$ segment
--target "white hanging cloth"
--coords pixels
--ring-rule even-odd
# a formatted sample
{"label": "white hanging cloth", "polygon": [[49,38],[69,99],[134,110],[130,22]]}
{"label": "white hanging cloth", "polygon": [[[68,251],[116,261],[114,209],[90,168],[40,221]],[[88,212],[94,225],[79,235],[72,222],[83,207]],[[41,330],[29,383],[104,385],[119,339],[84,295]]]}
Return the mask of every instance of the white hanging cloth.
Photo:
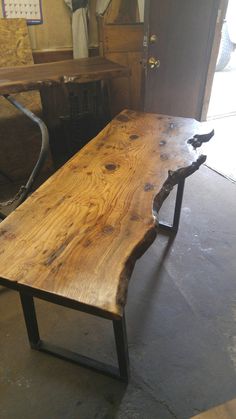
{"label": "white hanging cloth", "polygon": [[144,14],[145,0],[138,0],[139,14],[140,18],[140,22],[144,22]]}
{"label": "white hanging cloth", "polygon": [[80,58],[84,58],[88,57],[89,53],[88,52],[88,38],[87,15],[87,8],[80,8],[75,11],[72,16],[72,25],[73,47],[73,55],[74,59]]}
{"label": "white hanging cloth", "polygon": [[83,7],[79,8],[73,12],[73,4],[71,0],[64,0],[66,4],[71,10],[73,13],[72,16],[72,28],[73,50],[73,55],[74,59],[80,58],[84,58],[88,57],[88,38],[87,15],[87,7]]}
{"label": "white hanging cloth", "polygon": [[[76,60],[76,58],[84,58],[88,57],[89,53],[88,49],[89,39],[88,35],[87,14],[87,7],[80,7],[75,10],[77,4],[85,4],[87,1],[71,0],[64,0],[66,5],[69,7],[72,12],[72,28],[73,50],[73,56]],[[105,12],[111,0],[96,0],[96,15],[103,15]]]}

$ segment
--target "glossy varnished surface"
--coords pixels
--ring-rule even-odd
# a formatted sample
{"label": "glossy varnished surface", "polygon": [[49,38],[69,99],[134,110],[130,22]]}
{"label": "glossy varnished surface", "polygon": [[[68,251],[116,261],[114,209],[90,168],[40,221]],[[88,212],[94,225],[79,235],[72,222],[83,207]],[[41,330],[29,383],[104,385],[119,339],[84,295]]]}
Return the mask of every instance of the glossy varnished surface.
{"label": "glossy varnished surface", "polygon": [[193,417],[192,419],[235,419],[236,415],[236,399],[235,399],[226,403],[211,409],[206,412],[205,412]]}
{"label": "glossy varnished surface", "polygon": [[189,138],[198,133],[200,124],[192,120],[125,111],[113,120],[102,132],[67,163],[0,225],[0,277],[8,281],[60,296],[103,310],[113,316],[120,316],[125,303],[129,279],[136,260],[154,240],[157,232],[157,221],[153,215],[153,203],[155,196],[156,213],[170,190],[169,185],[163,186],[168,176],[168,170],[171,169],[171,175],[181,173],[181,177],[187,175],[189,168],[197,169],[198,165],[193,164],[199,156],[187,142]]}
{"label": "glossy varnished surface", "polygon": [[50,63],[36,64],[27,66],[11,67],[6,67],[0,70],[0,95],[31,90],[40,89],[41,86],[73,82],[82,83],[116,77],[123,76],[127,76],[129,72],[128,68],[112,62],[102,57],[94,57],[90,58],[87,58],[75,60],[69,60]]}

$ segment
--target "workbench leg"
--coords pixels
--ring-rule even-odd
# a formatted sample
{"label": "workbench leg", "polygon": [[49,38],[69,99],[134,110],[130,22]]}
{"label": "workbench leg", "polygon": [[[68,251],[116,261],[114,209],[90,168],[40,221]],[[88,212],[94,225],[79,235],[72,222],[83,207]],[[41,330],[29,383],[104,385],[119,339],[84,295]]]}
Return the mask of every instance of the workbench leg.
{"label": "workbench leg", "polygon": [[121,379],[122,379],[127,382],[129,381],[129,356],[128,349],[127,336],[125,319],[125,315],[123,315],[122,319],[118,320],[113,320],[113,326],[115,338],[116,346],[120,375]]}
{"label": "workbench leg", "polygon": [[182,203],[184,190],[185,183],[185,179],[183,179],[179,181],[177,188],[177,193],[176,198],[174,216],[173,223],[174,224],[170,225],[166,223],[160,222],[159,225],[160,228],[166,231],[170,231],[176,234],[178,231],[180,219]]}
{"label": "workbench leg", "polygon": [[31,348],[36,349],[38,348],[41,342],[40,339],[37,320],[36,314],[33,297],[27,294],[23,293],[20,292],[20,294],[21,302],[25,320],[26,328],[27,328],[28,336]]}

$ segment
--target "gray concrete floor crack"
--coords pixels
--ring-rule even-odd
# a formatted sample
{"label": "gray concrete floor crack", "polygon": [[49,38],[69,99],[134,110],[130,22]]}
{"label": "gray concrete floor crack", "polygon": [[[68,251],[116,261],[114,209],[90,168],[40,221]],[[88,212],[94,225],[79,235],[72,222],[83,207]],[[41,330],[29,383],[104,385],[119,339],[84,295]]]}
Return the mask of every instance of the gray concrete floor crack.
{"label": "gray concrete floor crack", "polygon": [[159,399],[156,395],[154,390],[150,384],[145,381],[142,377],[138,376],[138,380],[140,384],[139,385],[136,381],[134,384],[137,388],[147,392],[149,396],[151,396],[155,401],[156,402],[164,407],[174,419],[179,419],[178,417],[166,401],[164,400]]}

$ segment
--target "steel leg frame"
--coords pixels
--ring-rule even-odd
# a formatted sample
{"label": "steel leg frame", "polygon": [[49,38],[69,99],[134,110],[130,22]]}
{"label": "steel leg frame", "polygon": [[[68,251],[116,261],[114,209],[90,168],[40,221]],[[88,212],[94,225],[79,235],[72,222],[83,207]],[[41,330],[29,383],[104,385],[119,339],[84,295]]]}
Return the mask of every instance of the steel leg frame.
{"label": "steel leg frame", "polygon": [[26,327],[31,348],[77,364],[82,366],[128,383],[129,379],[129,361],[127,337],[125,319],[125,315],[120,319],[116,320],[112,320],[115,338],[118,362],[118,367],[105,364],[101,362],[73,352],[69,350],[61,348],[50,343],[45,342],[40,339],[36,313],[33,296],[28,293],[20,291],[21,302],[25,320]]}
{"label": "steel leg frame", "polygon": [[159,222],[159,226],[162,230],[170,232],[172,232],[175,234],[178,232],[180,219],[182,203],[184,190],[185,183],[185,179],[183,179],[179,181],[177,188],[177,192],[175,206],[174,214],[173,223],[172,225],[167,223]]}

